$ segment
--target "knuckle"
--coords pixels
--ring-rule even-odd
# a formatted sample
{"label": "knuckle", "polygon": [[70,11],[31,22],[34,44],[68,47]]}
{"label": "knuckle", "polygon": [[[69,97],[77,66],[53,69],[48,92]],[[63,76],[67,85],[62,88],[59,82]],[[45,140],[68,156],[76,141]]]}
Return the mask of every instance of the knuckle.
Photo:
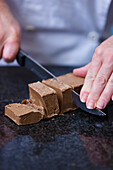
{"label": "knuckle", "polygon": [[95,57],[94,59],[93,57],[92,64],[91,63],[92,70],[93,70],[99,67],[102,63],[102,62],[99,57]]}
{"label": "knuckle", "polygon": [[95,99],[95,103],[96,102],[99,96],[98,92],[93,90],[92,91],[90,97],[91,99],[92,97],[94,101]]}
{"label": "knuckle", "polygon": [[87,79],[91,81],[94,81],[95,78],[93,74],[89,73],[87,75]]}
{"label": "knuckle", "polygon": [[20,27],[16,25],[17,26],[13,26],[10,28],[10,32],[11,36],[15,38],[20,37],[20,31],[21,33]]}
{"label": "knuckle", "polygon": [[13,24],[10,26],[9,24],[9,29],[2,29],[0,25],[0,46],[6,44],[8,42],[18,42],[19,43],[20,42],[21,32],[20,26],[17,24]]}
{"label": "knuckle", "polygon": [[97,56],[101,57],[103,54],[103,50],[99,45],[95,50],[95,52],[96,56]]}
{"label": "knuckle", "polygon": [[104,75],[100,76],[99,75],[96,79],[96,83],[100,86],[105,86],[107,81]]}

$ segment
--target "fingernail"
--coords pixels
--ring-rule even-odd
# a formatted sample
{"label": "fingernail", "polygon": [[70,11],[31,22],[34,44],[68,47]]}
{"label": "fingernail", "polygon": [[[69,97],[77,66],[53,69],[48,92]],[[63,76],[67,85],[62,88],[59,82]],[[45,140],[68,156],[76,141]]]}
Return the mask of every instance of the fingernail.
{"label": "fingernail", "polygon": [[94,109],[95,103],[93,102],[95,101],[90,99],[86,105],[88,109]]}
{"label": "fingernail", "polygon": [[87,92],[83,92],[83,93],[80,100],[81,100],[81,102],[85,103],[87,99],[89,93]]}
{"label": "fingernail", "polygon": [[106,106],[107,105],[103,102],[97,102],[97,108],[102,109],[104,109]]}

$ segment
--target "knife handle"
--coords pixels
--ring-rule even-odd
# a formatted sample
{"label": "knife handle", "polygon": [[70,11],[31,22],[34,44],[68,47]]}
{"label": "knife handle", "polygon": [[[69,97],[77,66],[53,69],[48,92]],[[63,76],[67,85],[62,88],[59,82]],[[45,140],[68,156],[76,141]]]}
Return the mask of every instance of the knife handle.
{"label": "knife handle", "polygon": [[25,62],[25,55],[26,55],[23,50],[19,49],[19,50],[16,57],[17,61],[19,64],[19,65],[24,66]]}

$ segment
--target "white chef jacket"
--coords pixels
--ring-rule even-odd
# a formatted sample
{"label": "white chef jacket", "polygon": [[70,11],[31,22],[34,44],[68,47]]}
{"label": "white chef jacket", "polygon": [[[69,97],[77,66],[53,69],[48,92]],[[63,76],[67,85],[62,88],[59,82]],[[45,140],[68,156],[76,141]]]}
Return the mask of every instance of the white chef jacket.
{"label": "white chef jacket", "polygon": [[41,64],[58,65],[80,66],[84,65],[90,62],[95,49],[99,44],[99,40],[102,34],[103,30],[105,26],[107,15],[111,0],[6,0],[6,1],[15,17],[19,22],[21,26],[22,30],[22,47],[25,51],[31,55]]}

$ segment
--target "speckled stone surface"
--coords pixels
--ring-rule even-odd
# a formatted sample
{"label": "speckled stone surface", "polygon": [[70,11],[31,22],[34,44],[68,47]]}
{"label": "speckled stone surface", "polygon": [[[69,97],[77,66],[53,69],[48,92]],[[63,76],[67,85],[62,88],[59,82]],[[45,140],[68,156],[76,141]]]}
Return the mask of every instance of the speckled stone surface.
{"label": "speckled stone surface", "polygon": [[[113,126],[111,122],[112,116],[109,119],[109,116],[105,117],[99,117],[90,115],[79,109],[75,111],[66,113],[64,116],[59,116],[46,120],[40,122],[35,124],[23,126],[18,126],[12,121],[8,118],[4,116],[4,106],[9,103],[18,102],[22,101],[24,98],[28,98],[28,83],[30,83],[39,80],[34,74],[27,70],[23,68],[17,67],[1,67],[0,70],[0,170],[65,170],[73,170],[77,169],[90,170],[104,170],[113,169]],[[60,75],[72,71],[72,68],[64,67],[49,67],[50,70],[57,75]],[[112,108],[110,105],[107,111],[112,115]]]}

